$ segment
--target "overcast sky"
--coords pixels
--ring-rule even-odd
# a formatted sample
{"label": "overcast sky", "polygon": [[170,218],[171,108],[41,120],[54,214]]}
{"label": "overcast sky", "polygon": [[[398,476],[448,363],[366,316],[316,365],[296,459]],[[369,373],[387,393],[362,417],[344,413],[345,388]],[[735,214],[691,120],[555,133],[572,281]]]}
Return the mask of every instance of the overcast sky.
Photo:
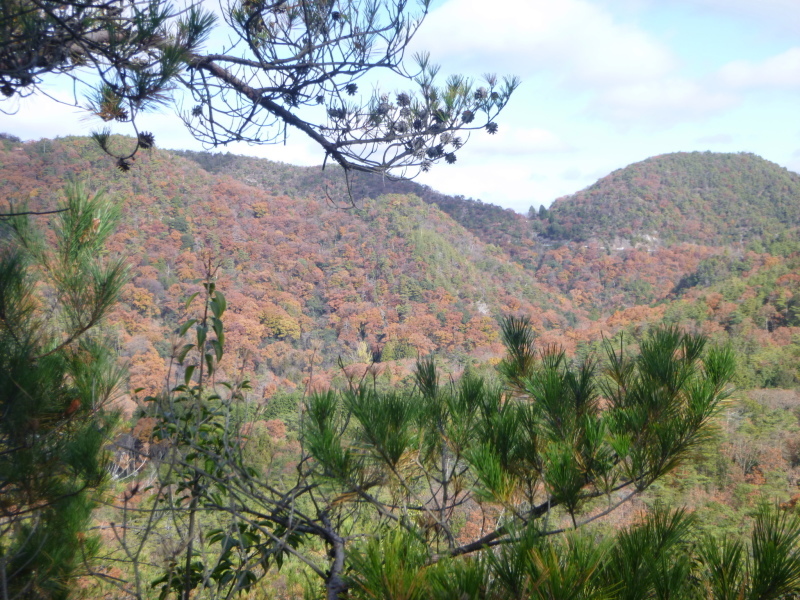
{"label": "overcast sky", "polygon": [[[751,152],[800,172],[800,0],[438,0],[414,42],[414,49],[429,50],[444,74],[457,72],[475,76],[488,72],[519,75],[523,83],[500,118],[498,135],[476,134],[458,155],[457,165],[440,165],[418,180],[441,191],[476,198],[524,212],[531,206],[548,205],[557,197],[578,191],[615,169],[657,154],[679,151]],[[43,99],[25,100],[16,116],[0,115],[0,129],[27,139],[86,133],[97,126],[70,109]],[[297,132],[285,147],[229,146],[226,150],[300,164],[320,164],[321,152]],[[151,116],[141,127],[155,132],[161,148],[200,148],[169,113]]]}

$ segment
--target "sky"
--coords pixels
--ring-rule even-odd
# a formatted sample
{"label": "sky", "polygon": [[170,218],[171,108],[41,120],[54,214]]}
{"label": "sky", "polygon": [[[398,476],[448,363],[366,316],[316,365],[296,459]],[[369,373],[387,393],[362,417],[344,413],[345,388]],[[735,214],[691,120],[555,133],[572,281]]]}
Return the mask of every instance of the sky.
{"label": "sky", "polygon": [[[416,180],[440,191],[478,199],[523,212],[583,189],[614,170],[655,155],[680,151],[751,152],[795,171],[800,171],[800,0],[493,0],[437,0],[412,44],[412,51],[429,51],[443,74],[460,73],[478,79],[486,72],[520,76],[522,84],[498,119],[499,134],[474,133],[453,165],[441,164]],[[15,115],[0,114],[0,130],[27,139],[87,133],[98,125],[73,109],[40,96],[22,101]],[[296,164],[318,165],[323,157],[320,150],[299,132],[289,136],[286,146],[230,145],[223,150]],[[171,112],[149,115],[140,128],[155,132],[159,147],[201,149]]]}

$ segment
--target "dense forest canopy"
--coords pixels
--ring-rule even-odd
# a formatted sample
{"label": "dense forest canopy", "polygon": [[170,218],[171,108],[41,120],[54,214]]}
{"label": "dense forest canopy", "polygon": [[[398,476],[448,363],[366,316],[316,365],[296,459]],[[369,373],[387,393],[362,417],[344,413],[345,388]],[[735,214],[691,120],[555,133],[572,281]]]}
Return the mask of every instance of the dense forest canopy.
{"label": "dense forest canopy", "polygon": [[[580,216],[586,193],[624,177],[617,171],[588,190],[526,217],[476,200],[447,196],[416,184],[359,174],[347,186],[331,172],[230,155],[150,150],[127,172],[107,169],[107,157],[90,138],[70,138],[24,143],[4,135],[0,141],[0,182],[15,210],[59,208],[64,181],[80,179],[105,190],[105,200],[71,187],[67,225],[29,227],[19,220],[4,221],[2,273],[17,282],[30,275],[22,304],[7,293],[0,300],[34,314],[72,298],[84,309],[63,306],[59,323],[75,324],[83,345],[67,343],[45,368],[57,393],[18,418],[40,464],[66,457],[38,489],[0,461],[0,485],[26,487],[41,529],[27,529],[26,512],[4,510],[2,525],[16,534],[0,547],[0,566],[28,564],[20,589],[34,581],[43,598],[67,594],[78,578],[89,594],[128,597],[316,596],[454,598],[561,597],[642,598],[668,589],[682,598],[790,598],[800,585],[795,488],[800,481],[797,424],[800,345],[800,245],[793,220],[778,221],[776,195],[764,206],[739,208],[740,195],[715,223],[717,237],[681,239],[674,224],[653,236],[619,228],[638,219],[638,204],[619,201],[613,222]],[[669,164],[659,181],[695,181],[705,164],[720,190],[760,181],[768,189],[790,189],[795,177],[751,156],[690,154],[659,157],[629,167],[631,174]],[[29,347],[19,346],[14,328],[4,327],[3,374],[14,374],[12,361],[34,361],[61,334],[54,330]],[[60,527],[59,553],[28,552],[48,527]],[[130,267],[102,297],[100,272],[122,257]],[[665,215],[677,212],[688,185],[675,187],[658,204]],[[742,160],[764,167],[757,179],[717,167]],[[732,213],[751,210],[765,230],[726,221]],[[552,234],[562,212],[574,220],[576,233]],[[106,298],[96,319],[84,322],[90,298]],[[92,390],[101,375],[105,383],[102,410]],[[339,196],[357,200],[348,211],[328,201]],[[704,586],[723,566],[731,576]],[[43,511],[34,490],[57,509]],[[76,461],[80,450],[100,461]],[[758,507],[762,497],[784,508]],[[67,262],[54,270],[50,255]],[[98,287],[77,285],[91,276]]]}
{"label": "dense forest canopy", "polygon": [[691,152],[657,156],[615,171],[588,188],[574,195],[556,200],[548,212],[548,218],[540,228],[541,232],[553,238],[587,240],[593,238],[609,240],[615,237],[643,239],[647,236],[671,243],[676,241],[720,244],[743,243],[786,228],[800,225],[800,204],[796,201],[800,190],[800,176],[750,153],[729,154]]}
{"label": "dense forest canopy", "polygon": [[[212,13],[203,2],[176,8],[166,0],[0,0],[0,110],[56,82],[73,82],[73,104],[106,126],[91,136],[24,142],[0,133],[0,435],[0,600],[144,599],[508,600],[794,600],[800,597],[800,273],[800,176],[751,154],[680,153],[656,156],[616,171],[582,191],[521,215],[471,198],[442,194],[408,180],[440,163],[454,165],[469,137],[499,132],[498,118],[519,85],[517,77],[443,78],[429,56],[407,51],[430,8],[430,0],[231,0]],[[141,115],[169,104],[183,105],[180,120],[205,147],[286,141],[289,129],[300,131],[318,146],[322,168],[304,168],[234,155],[157,150],[157,135],[140,129]]]}
{"label": "dense forest canopy", "polygon": [[[312,344],[329,372],[315,371],[322,380],[335,376],[338,355],[362,363],[410,358],[436,350],[454,357],[461,366],[499,354],[497,316],[527,313],[543,343],[557,343],[573,353],[617,332],[662,319],[733,342],[740,352],[740,385],[747,387],[795,381],[793,333],[797,323],[796,245],[792,225],[774,225],[768,234],[718,245],[708,240],[631,242],[618,230],[589,221],[601,239],[558,241],[538,232],[550,217],[531,219],[477,201],[443,195],[411,182],[391,182],[365,175],[352,180],[358,206],[347,212],[328,205],[327,198],[347,191],[334,174],[246,157],[154,151],[128,174],[104,170],[104,156],[88,139],[72,138],[25,144],[6,140],[0,160],[0,176],[9,199],[51,209],[62,181],[82,174],[121,199],[123,218],[111,248],[129,255],[137,270],[113,319],[122,352],[131,359],[132,373],[148,373],[167,356],[162,340],[176,326],[182,299],[190,296],[202,274],[202,253],[211,251],[221,262],[220,275],[239,300],[232,303],[230,318],[237,346],[253,351],[251,364],[268,390],[287,380],[300,385]],[[135,374],[136,388],[144,381]]]}

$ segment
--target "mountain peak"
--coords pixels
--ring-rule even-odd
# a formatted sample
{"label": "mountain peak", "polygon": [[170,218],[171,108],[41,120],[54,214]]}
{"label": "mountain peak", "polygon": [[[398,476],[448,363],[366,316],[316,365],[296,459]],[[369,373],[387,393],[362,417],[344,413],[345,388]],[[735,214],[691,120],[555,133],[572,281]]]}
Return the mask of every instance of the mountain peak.
{"label": "mountain peak", "polygon": [[763,233],[800,225],[800,175],[751,153],[680,152],[655,156],[613,172],[586,189],[575,194],[557,199],[549,211],[549,221],[542,227],[543,233],[553,238],[582,240],[623,238],[634,239],[647,235],[657,237],[665,242],[688,241],[725,244],[760,237]]}

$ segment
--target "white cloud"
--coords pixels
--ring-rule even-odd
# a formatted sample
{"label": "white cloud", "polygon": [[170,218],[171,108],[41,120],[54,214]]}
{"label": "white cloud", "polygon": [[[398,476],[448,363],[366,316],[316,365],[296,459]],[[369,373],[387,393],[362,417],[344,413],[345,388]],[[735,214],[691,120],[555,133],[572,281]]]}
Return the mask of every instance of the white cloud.
{"label": "white cloud", "polygon": [[219,151],[241,154],[263,158],[273,161],[304,166],[314,166],[321,165],[324,159],[324,151],[314,142],[303,133],[295,130],[287,139],[286,146],[282,143],[274,144],[247,144],[242,142],[232,143],[220,148]]}
{"label": "white cloud", "polygon": [[751,25],[753,20],[757,20],[771,29],[781,31],[800,31],[800,4],[795,0],[650,0],[651,4],[681,4],[707,10],[718,16],[729,16],[747,19]]}
{"label": "white cloud", "polygon": [[515,128],[502,125],[496,135],[487,135],[482,132],[477,133],[481,140],[471,140],[467,148],[471,156],[476,156],[505,154],[517,157],[546,153],[568,152],[573,148],[554,133],[543,129],[531,128]]}
{"label": "white cloud", "polygon": [[501,68],[522,76],[543,71],[551,71],[570,84],[603,86],[631,83],[663,76],[675,67],[676,62],[669,49],[634,26],[615,21],[610,13],[586,0],[504,0],[501,6],[488,6],[485,0],[450,0],[428,17],[415,42],[415,47],[431,51],[435,60],[484,70]]}
{"label": "white cloud", "polygon": [[416,46],[430,50],[435,60],[442,59],[448,70],[471,67],[483,71],[499,67],[523,77],[523,84],[532,77],[545,74],[559,82],[561,90],[581,98],[590,114],[622,126],[641,124],[650,129],[667,127],[679,122],[701,118],[716,114],[737,104],[738,98],[730,86],[720,92],[711,86],[719,81],[692,79],[681,74],[682,64],[667,45],[633,23],[615,17],[610,9],[612,4],[646,4],[646,0],[609,0],[604,4],[597,0],[504,0],[501,10],[487,10],[485,0],[450,0],[431,14],[420,32]]}
{"label": "white cloud", "polygon": [[755,27],[764,27],[774,32],[789,33],[800,31],[800,3],[795,0],[592,0],[612,10],[626,13],[634,12],[645,13],[651,8],[668,9],[676,7],[693,9],[697,13],[704,13],[719,19],[731,18],[742,20],[751,31]]}
{"label": "white cloud", "polygon": [[[43,96],[38,95],[13,101],[19,104],[13,108],[17,111],[11,115],[0,114],[0,130],[16,135],[25,140],[48,138],[59,136],[88,134],[92,124],[80,120],[83,114],[80,110],[68,105],[59,103]],[[7,110],[12,107],[7,105],[2,108]],[[67,101],[66,96],[62,100]]]}
{"label": "white cloud", "polygon": [[593,109],[605,117],[622,124],[629,124],[639,121],[649,121],[652,126],[664,127],[685,120],[706,117],[734,106],[738,100],[733,94],[711,89],[687,79],[675,77],[650,82],[646,82],[625,86],[619,86],[601,93],[593,104]]}
{"label": "white cloud", "polygon": [[420,177],[418,181],[442,192],[456,195],[458,194],[493,203],[525,213],[531,205],[549,204],[562,189],[561,182],[546,172],[535,171],[534,161],[497,160],[495,161],[477,161],[469,163],[469,168],[460,169],[458,172],[448,169],[448,165],[443,165]]}
{"label": "white cloud", "polygon": [[800,87],[800,47],[794,47],[780,54],[768,58],[760,62],[746,61],[737,61],[731,62],[722,67],[718,74],[719,81],[724,85],[734,89],[751,89],[766,88],[791,89]]}

